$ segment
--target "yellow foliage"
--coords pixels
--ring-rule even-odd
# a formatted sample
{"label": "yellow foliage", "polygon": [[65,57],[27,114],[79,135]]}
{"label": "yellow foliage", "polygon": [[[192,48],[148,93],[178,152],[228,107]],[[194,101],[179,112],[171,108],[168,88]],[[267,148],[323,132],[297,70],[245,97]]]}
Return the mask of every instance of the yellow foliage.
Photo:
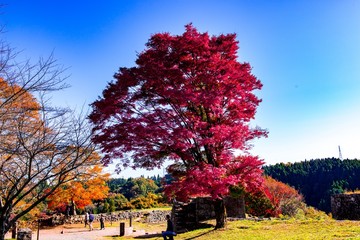
{"label": "yellow foliage", "polygon": [[351,195],[352,194],[360,194],[360,190],[358,189],[351,191],[347,191],[343,194]]}

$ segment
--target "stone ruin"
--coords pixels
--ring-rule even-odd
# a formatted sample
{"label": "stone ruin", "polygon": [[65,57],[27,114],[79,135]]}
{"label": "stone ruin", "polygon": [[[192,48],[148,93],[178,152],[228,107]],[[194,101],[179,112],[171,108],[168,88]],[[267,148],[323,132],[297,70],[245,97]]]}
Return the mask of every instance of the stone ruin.
{"label": "stone ruin", "polygon": [[340,220],[360,220],[360,194],[339,194],[331,196],[331,204],[332,214],[335,219]]}
{"label": "stone ruin", "polygon": [[[174,201],[172,211],[172,216],[176,232],[182,232],[197,228],[201,223],[201,222],[206,220],[215,219],[215,214],[213,202],[211,198],[204,197],[202,198],[192,198],[188,203]],[[227,217],[234,218],[245,218],[245,205],[244,198],[236,198],[228,197],[224,200],[227,213]]]}
{"label": "stone ruin", "polygon": [[[171,210],[137,211],[122,211],[110,214],[111,213],[104,213],[105,222],[129,220],[131,217],[133,221],[141,220],[142,222],[155,223],[166,221],[166,215],[172,215],[175,229],[177,232],[181,232],[197,228],[202,223],[200,222],[216,218],[212,199],[204,197],[202,198],[194,198],[186,203],[175,201]],[[245,205],[244,198],[238,198],[227,197],[224,200],[228,218],[245,218]],[[61,214],[57,214],[45,219],[41,219],[40,224],[42,227],[47,226],[56,226],[64,224],[84,223],[84,215],[66,216]],[[99,221],[100,217],[100,214],[94,214],[95,221]]]}

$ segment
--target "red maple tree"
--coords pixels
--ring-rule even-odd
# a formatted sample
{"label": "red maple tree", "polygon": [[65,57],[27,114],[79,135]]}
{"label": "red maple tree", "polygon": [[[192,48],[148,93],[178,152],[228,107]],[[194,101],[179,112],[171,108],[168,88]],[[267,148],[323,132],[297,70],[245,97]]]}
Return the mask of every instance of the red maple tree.
{"label": "red maple tree", "polygon": [[[224,227],[226,219],[225,208],[222,200],[229,192],[229,187],[240,184],[249,190],[258,187],[262,179],[260,166],[264,163],[256,157],[249,155],[249,140],[266,135],[266,131],[259,128],[251,128],[248,123],[253,119],[260,100],[253,92],[262,88],[262,84],[252,73],[249,63],[241,63],[237,61],[238,43],[234,34],[211,36],[206,33],[199,33],[190,23],[182,35],[172,35],[168,33],[154,34],[149,40],[144,51],[138,55],[136,62],[137,66],[130,68],[122,68],[114,75],[115,81],[111,82],[103,92],[103,96],[92,104],[93,109],[90,118],[94,125],[94,142],[100,144],[105,155],[104,164],[108,163],[113,159],[120,159],[119,171],[124,167],[152,169],[160,166],[168,159],[174,163],[167,168],[175,180],[164,189],[168,195],[183,198],[208,194],[214,198],[216,214],[216,228]],[[242,156],[234,157],[234,149],[241,150]]]}

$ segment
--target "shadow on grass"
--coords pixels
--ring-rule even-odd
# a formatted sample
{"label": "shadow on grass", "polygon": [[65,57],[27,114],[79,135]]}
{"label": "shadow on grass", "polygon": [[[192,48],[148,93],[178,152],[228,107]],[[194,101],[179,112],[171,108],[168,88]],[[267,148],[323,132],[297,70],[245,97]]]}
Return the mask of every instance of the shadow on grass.
{"label": "shadow on grass", "polygon": [[[148,234],[134,237],[135,239],[139,239],[156,238],[161,238],[162,240],[162,236],[159,232],[159,234]],[[208,231],[192,237],[187,238],[184,240],[191,240],[196,239],[200,237],[204,236],[212,232],[213,231],[215,230],[212,229]],[[174,240],[176,237],[175,235]]]}
{"label": "shadow on grass", "polygon": [[142,235],[134,237],[136,239],[144,239],[148,238],[161,237],[162,239],[162,234],[160,233],[156,233],[158,234],[150,234]]}
{"label": "shadow on grass", "polygon": [[[202,223],[195,229],[208,229],[210,230],[208,231],[195,236],[187,238],[184,240],[189,240],[196,239],[202,236],[204,236],[214,231],[213,226],[214,225],[206,223]],[[162,234],[160,233],[156,233],[158,234],[147,234],[134,237],[135,239],[139,239],[156,238],[154,237],[158,238],[158,237],[162,238]],[[210,227],[212,229],[209,229]],[[175,240],[175,237],[174,238]]]}
{"label": "shadow on grass", "polygon": [[195,236],[184,239],[186,240],[190,240],[198,238],[202,236],[204,236],[214,231],[214,229],[212,229],[208,231]]}
{"label": "shadow on grass", "polygon": [[189,240],[196,239],[200,237],[204,236],[214,231],[214,226],[211,224],[204,222],[198,225],[196,229],[209,229],[208,231],[204,232],[192,237],[187,238],[184,240]]}

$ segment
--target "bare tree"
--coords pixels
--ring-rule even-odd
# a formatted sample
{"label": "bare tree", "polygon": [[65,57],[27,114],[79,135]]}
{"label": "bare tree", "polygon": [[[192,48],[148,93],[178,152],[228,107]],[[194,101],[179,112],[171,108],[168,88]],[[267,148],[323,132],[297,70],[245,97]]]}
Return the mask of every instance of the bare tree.
{"label": "bare tree", "polygon": [[0,40],[0,240],[4,239],[6,233],[14,224],[18,220],[42,202],[60,186],[65,183],[73,180],[86,173],[86,168],[97,163],[99,159],[94,147],[90,140],[91,136],[91,131],[85,114],[76,114],[68,109],[51,107],[48,96],[50,92],[61,90],[67,87],[62,76],[64,70],[56,61],[52,55],[46,59],[41,59],[33,65],[29,61],[21,63],[16,62],[17,52],[4,42]]}

